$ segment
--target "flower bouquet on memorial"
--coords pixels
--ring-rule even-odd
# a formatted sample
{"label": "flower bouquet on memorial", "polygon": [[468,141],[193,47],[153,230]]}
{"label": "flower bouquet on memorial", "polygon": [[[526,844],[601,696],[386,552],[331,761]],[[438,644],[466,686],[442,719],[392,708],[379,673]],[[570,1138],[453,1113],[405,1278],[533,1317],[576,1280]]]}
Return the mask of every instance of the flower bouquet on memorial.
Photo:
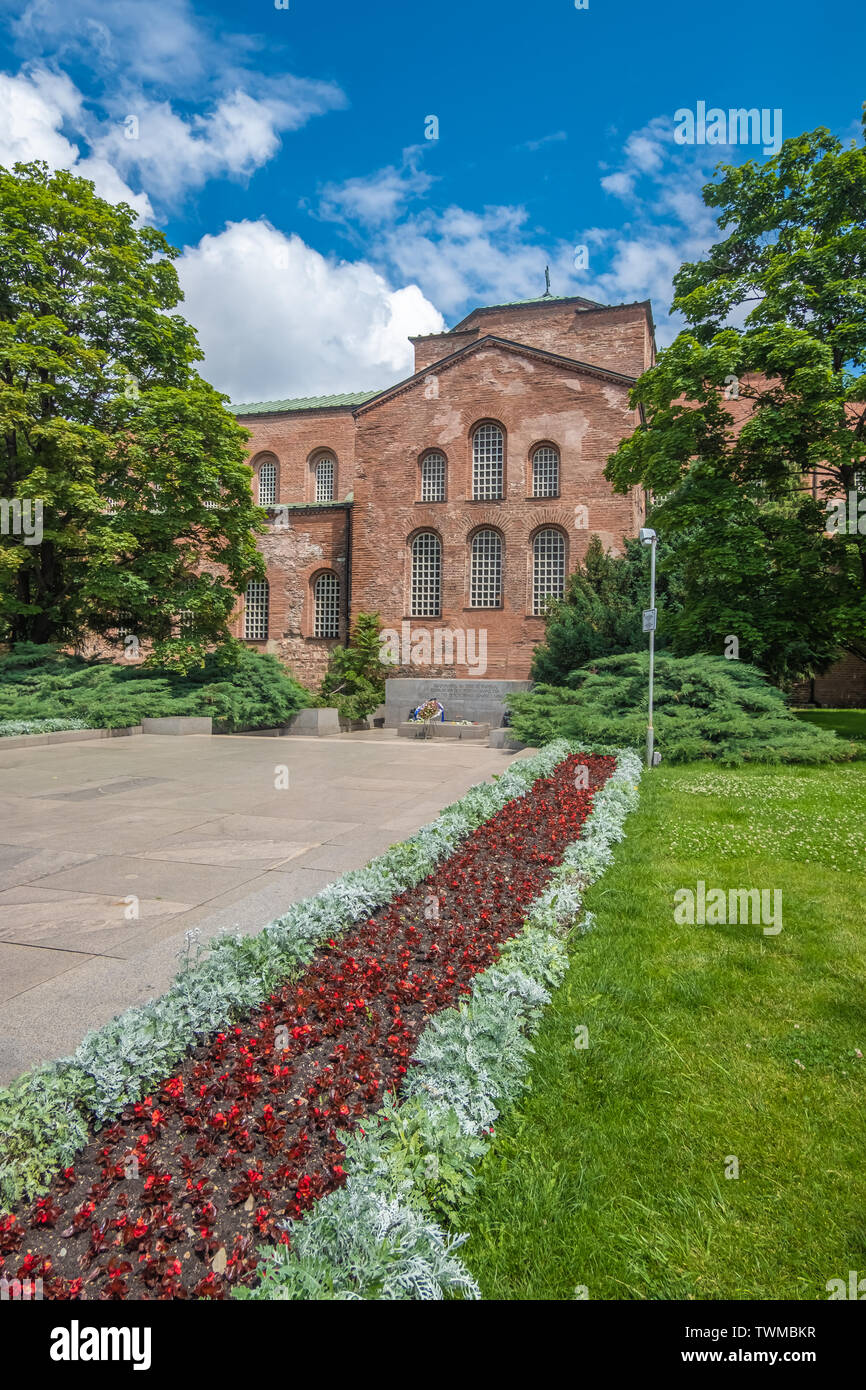
{"label": "flower bouquet on memorial", "polygon": [[430,737],[432,723],[438,719],[444,722],[444,707],[437,699],[430,699],[413,711],[413,720],[425,723],[425,737]]}

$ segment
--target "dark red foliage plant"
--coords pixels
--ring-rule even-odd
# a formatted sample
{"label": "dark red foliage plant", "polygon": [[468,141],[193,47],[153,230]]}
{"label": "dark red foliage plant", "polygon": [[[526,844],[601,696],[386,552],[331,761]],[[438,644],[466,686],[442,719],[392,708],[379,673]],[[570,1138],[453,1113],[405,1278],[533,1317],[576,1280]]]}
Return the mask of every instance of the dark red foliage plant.
{"label": "dark red foliage plant", "polygon": [[177,1073],[92,1136],[73,1167],[58,1173],[47,1194],[0,1217],[0,1276],[42,1279],[45,1299],[225,1299],[234,1285],[255,1281],[257,1245],[291,1241],[284,1227],[301,1218],[323,1195],[345,1183],[343,1137],[400,1087],[427,1019],[469,993],[474,976],[495,961],[503,943],[520,931],[529,909],[592,809],[593,792],[614,771],[613,757],[581,755],[580,764],[589,768],[588,787],[575,775],[577,759],[570,757],[469,835],[436,872],[318,951],[302,978],[288,981],[242,1020],[191,1051]]}

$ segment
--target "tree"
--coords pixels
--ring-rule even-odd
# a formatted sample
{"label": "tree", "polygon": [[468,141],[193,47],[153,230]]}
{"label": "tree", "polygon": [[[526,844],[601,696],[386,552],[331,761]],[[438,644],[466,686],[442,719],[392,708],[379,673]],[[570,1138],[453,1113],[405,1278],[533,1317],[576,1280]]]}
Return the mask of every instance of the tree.
{"label": "tree", "polygon": [[689,326],[638,381],[631,402],[643,412],[642,424],[610,457],[605,475],[623,492],[639,482],[655,496],[652,521],[660,535],[660,569],[679,568],[684,584],[684,604],[670,625],[674,651],[720,651],[727,634],[739,636],[742,655],[782,682],[822,671],[844,650],[866,659],[866,516],[849,534],[826,534],[828,500],[865,488],[866,478],[866,151],[820,130],[785,141],[778,155],[766,163],[719,167],[720,179],[703,190],[705,204],[718,209],[719,227],[727,234],[701,262],[683,265],[675,278],[675,305]]}
{"label": "tree", "polygon": [[[178,252],[153,228],[138,225],[133,209],[98,199],[90,182],[39,163],[0,171],[0,494],[6,501],[0,561],[0,641],[70,642],[87,630],[119,639],[123,629],[151,642],[153,661],[182,667],[200,662],[206,649],[228,637],[228,620],[248,580],[264,572],[254,539],[264,514],[253,505],[243,431],[226,408],[225,400],[194,369],[201,354],[193,328],[173,311],[182,298],[173,261]],[[16,525],[13,498],[31,525]]]}
{"label": "tree", "polygon": [[[583,561],[570,577],[563,600],[551,602],[547,613],[544,642],[535,648],[531,672],[533,680],[558,685],[564,685],[570,673],[596,658],[645,649],[648,640],[642,630],[642,609],[648,605],[649,568],[645,550],[636,539],[624,541],[624,555],[617,556],[605,551],[599,535],[592,535]],[[659,630],[659,645],[664,645],[664,627]],[[663,606],[665,592],[660,590]]]}
{"label": "tree", "polygon": [[332,648],[329,667],[321,687],[321,699],[332,701],[345,719],[358,720],[366,718],[384,701],[387,665],[383,663],[379,615],[359,613],[347,646]]}

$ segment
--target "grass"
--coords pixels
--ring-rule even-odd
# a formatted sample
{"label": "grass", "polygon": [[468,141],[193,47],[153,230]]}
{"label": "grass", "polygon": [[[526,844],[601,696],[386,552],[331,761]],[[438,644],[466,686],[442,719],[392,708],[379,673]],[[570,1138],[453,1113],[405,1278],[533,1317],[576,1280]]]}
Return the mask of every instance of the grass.
{"label": "grass", "polygon": [[815,726],[835,732],[844,739],[856,741],[866,741],[866,709],[810,709],[794,711],[798,718]]}
{"label": "grass", "polygon": [[[866,1267],[866,1167],[863,1163],[866,1030],[866,931],[862,910],[862,876],[866,853],[866,770],[861,763],[837,768],[663,768],[644,777],[641,804],[608,872],[586,895],[598,923],[591,935],[573,939],[571,968],[536,1038],[531,1091],[500,1123],[470,1208],[458,1216],[457,1228],[471,1232],[464,1254],[487,1299],[572,1300],[583,1285],[591,1299],[827,1299],[826,1281]],[[779,936],[764,936],[760,926],[680,926],[673,919],[673,894],[700,879],[709,886],[782,888],[784,926]],[[575,1030],[588,1029],[588,1047],[575,1047]],[[739,1178],[725,1175],[738,1160]]]}

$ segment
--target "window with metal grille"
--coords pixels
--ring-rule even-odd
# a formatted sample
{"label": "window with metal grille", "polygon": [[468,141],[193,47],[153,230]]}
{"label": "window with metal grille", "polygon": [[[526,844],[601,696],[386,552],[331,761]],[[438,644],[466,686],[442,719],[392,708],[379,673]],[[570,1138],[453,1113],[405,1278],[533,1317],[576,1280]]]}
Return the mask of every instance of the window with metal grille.
{"label": "window with metal grille", "polygon": [[502,546],[501,539],[497,532],[490,530],[482,530],[473,537],[471,548],[470,586],[470,606],[477,608],[499,607],[501,599],[502,563]]}
{"label": "window with metal grille", "polygon": [[544,612],[547,598],[561,599],[564,593],[565,571],[565,541],[563,535],[558,531],[550,529],[539,532],[533,540],[533,614],[540,617]]}
{"label": "window with metal grille", "polygon": [[478,427],[473,435],[473,490],[472,495],[474,500],[491,500],[503,498],[503,475],[504,443],[502,430],[494,424],[485,424]]}
{"label": "window with metal grille", "polygon": [[187,634],[193,632],[195,627],[193,611],[187,608],[179,610],[177,616],[177,624],[179,634]]}
{"label": "window with metal grille", "polygon": [[261,463],[259,471],[258,497],[259,505],[264,506],[275,505],[277,498],[276,494],[277,488],[277,469],[276,462],[267,460]]}
{"label": "window with metal grille", "polygon": [[317,638],[337,638],[339,634],[339,605],[340,589],[338,576],[332,572],[325,572],[316,579],[314,587],[314,618],[313,635]]}
{"label": "window with metal grille", "polygon": [[541,446],[533,453],[532,468],[532,497],[557,497],[559,493],[559,453],[555,448],[548,446]]}
{"label": "window with metal grille", "polygon": [[438,452],[434,452],[425,456],[421,465],[421,502],[439,502],[445,500],[446,492],[446,460],[444,455]]}
{"label": "window with metal grille", "polygon": [[431,531],[417,535],[412,543],[411,617],[439,617],[441,610],[441,544],[438,537]]}
{"label": "window with metal grille", "polygon": [[315,472],[316,487],[315,498],[316,502],[334,501],[335,465],[333,457],[325,456],[317,462]]}
{"label": "window with metal grille", "polygon": [[269,585],[267,580],[251,580],[247,586],[244,619],[244,639],[249,640],[266,640],[268,635],[269,593]]}

